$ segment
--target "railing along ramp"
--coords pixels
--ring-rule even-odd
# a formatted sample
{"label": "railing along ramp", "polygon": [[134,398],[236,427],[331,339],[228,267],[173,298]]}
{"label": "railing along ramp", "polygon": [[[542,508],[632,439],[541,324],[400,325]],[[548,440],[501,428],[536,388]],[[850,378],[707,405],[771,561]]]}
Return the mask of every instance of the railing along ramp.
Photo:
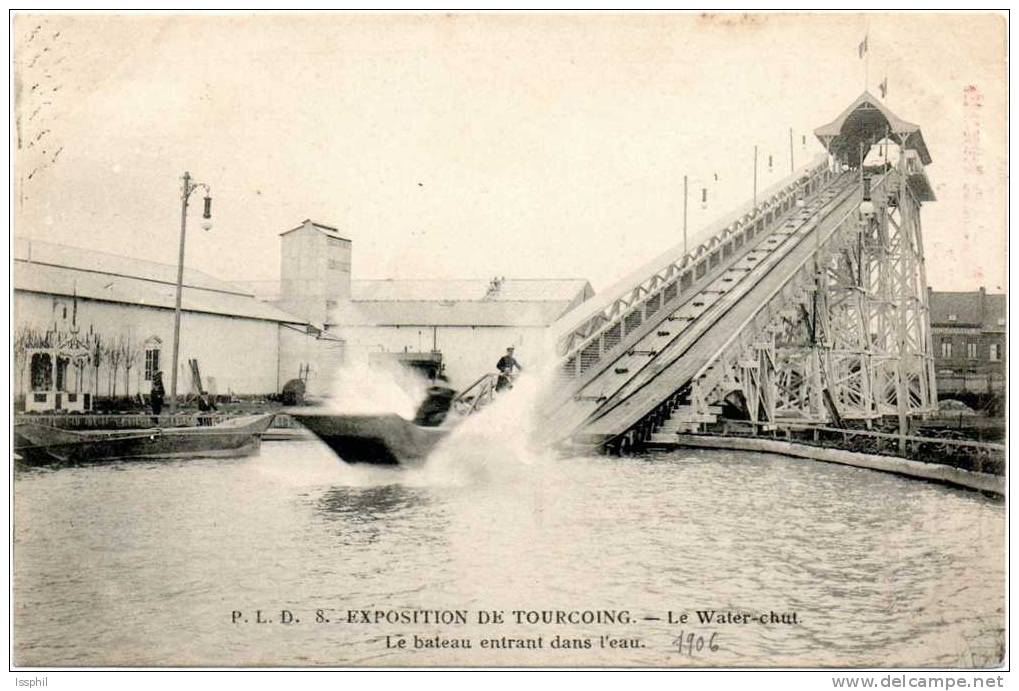
{"label": "railing along ramp", "polygon": [[[916,127],[892,117],[866,93],[835,122],[817,131],[830,153],[800,169],[762,195],[757,207],[749,206],[706,231],[704,238],[690,253],[677,246],[564,316],[557,324],[557,374],[541,404],[540,416],[550,442],[622,448],[643,442],[656,432],[695,432],[717,421],[724,408],[764,429],[780,420],[822,424],[890,415],[908,416],[931,412],[936,406],[919,213],[919,203],[933,199],[922,165],[930,160]],[[899,161],[872,166],[864,145],[868,131],[882,124],[901,143]]]}

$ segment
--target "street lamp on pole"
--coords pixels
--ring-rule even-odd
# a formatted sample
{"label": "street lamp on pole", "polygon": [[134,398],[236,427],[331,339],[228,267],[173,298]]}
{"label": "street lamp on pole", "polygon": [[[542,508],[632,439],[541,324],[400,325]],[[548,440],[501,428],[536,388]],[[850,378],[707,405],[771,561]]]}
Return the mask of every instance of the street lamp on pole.
{"label": "street lamp on pole", "polygon": [[206,183],[196,183],[191,177],[189,172],[185,172],[182,179],[181,200],[181,223],[175,305],[172,359],[170,403],[170,415],[175,414],[177,405],[177,390],[181,305],[185,247],[187,213],[190,196],[196,189],[201,188],[205,190],[202,228],[207,231],[212,227],[211,216],[211,189]]}
{"label": "street lamp on pole", "polygon": [[[703,185],[701,192],[701,204],[702,210],[707,208],[708,182],[699,178],[690,180],[687,175],[683,175],[683,182],[684,187],[683,192],[684,196],[683,209],[683,252],[685,256],[688,252],[688,211],[689,183],[699,184]],[[714,173],[714,182],[718,183],[718,174]]]}

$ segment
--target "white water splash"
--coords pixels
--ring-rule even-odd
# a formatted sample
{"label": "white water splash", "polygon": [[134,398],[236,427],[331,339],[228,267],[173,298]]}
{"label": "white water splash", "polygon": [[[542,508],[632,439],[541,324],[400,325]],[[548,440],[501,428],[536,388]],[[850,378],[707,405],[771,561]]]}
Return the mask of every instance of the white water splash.
{"label": "white water splash", "polygon": [[349,414],[378,414],[393,413],[412,420],[419,404],[423,400],[428,383],[422,375],[398,364],[386,365],[380,364],[369,366],[367,362],[353,362],[345,365],[338,371],[331,396],[325,402],[326,407],[338,413]]}
{"label": "white water splash", "polygon": [[[516,380],[512,389],[500,393],[492,403],[453,426],[449,436],[440,443],[423,466],[395,469],[367,466],[344,466],[339,480],[343,483],[358,486],[398,482],[407,486],[438,485],[454,486],[515,483],[534,476],[539,466],[557,457],[541,440],[544,431],[536,414],[550,378],[550,368],[542,366],[552,358],[526,363],[527,369]],[[350,363],[338,372],[333,394],[325,404],[336,413],[382,414],[395,413],[411,421],[430,384],[416,372],[398,365],[387,367],[369,366],[365,363]]]}
{"label": "white water splash", "polygon": [[508,482],[525,478],[535,470],[537,465],[550,461],[556,455],[538,441],[539,424],[535,417],[536,404],[542,391],[543,377],[528,371],[517,378],[512,389],[500,393],[492,403],[461,422],[431,455],[424,469],[427,475],[435,481],[459,484],[474,484],[488,482]]}

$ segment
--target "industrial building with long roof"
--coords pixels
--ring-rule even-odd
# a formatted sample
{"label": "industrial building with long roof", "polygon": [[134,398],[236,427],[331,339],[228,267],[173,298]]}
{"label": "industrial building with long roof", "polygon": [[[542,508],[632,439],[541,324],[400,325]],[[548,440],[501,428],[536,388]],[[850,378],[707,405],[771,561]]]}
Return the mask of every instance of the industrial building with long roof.
{"label": "industrial building with long roof", "polygon": [[380,354],[440,354],[453,385],[465,385],[494,368],[496,362],[508,346],[513,346],[521,363],[535,362],[545,346],[550,326],[563,315],[592,296],[594,291],[586,279],[550,279],[490,278],[353,280],[352,275],[352,242],[335,227],[307,219],[296,227],[281,234],[281,284],[277,304],[288,312],[302,316],[313,323],[322,323],[326,331],[343,339],[349,359],[369,359]]}
{"label": "industrial building with long roof", "polygon": [[[268,296],[242,282],[227,282],[187,266],[183,273],[181,304],[182,313],[178,378],[180,393],[191,389],[190,361],[195,360],[206,385],[217,393],[264,394],[279,392],[285,382],[308,372],[308,393],[323,395],[332,391],[336,374],[344,362],[386,354],[424,353],[442,360],[453,383],[463,385],[492,368],[507,346],[516,346],[519,360],[532,363],[544,346],[549,325],[594,294],[588,280],[554,279],[351,280],[352,243],[333,227],[309,221],[281,234],[281,278],[279,290]],[[177,266],[19,237],[14,248],[15,325],[29,343],[51,334],[86,334],[107,349],[118,343],[132,357],[130,368],[100,355],[98,368],[81,366],[60,385],[100,396],[148,394],[156,370],[169,379]],[[16,391],[20,396],[32,392],[32,374],[21,352],[16,375]]]}
{"label": "industrial building with long roof", "polygon": [[[99,366],[80,367],[60,385],[69,391],[78,389],[102,396],[148,394],[155,371],[169,372],[172,345],[177,266],[18,237],[14,247],[14,313],[16,334],[22,334],[21,343],[37,343],[70,335],[99,344]],[[307,320],[287,313],[234,285],[187,267],[183,275],[179,370],[180,392],[188,392],[192,378],[188,362],[195,359],[208,387],[221,393],[262,394],[278,392],[285,381],[298,376],[304,366],[329,367],[330,356],[337,361],[342,354],[335,339],[324,338]],[[16,376],[16,394],[27,394],[33,387],[29,363],[19,361]],[[117,345],[124,353],[115,366],[118,356],[104,357],[101,352]]]}

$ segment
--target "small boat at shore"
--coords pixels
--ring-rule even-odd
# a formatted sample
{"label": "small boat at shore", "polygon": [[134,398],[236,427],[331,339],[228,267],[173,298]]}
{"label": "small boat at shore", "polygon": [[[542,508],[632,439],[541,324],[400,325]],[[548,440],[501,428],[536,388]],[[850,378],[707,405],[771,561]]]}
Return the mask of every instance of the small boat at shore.
{"label": "small boat at shore", "polygon": [[467,417],[479,411],[493,400],[498,389],[499,374],[486,374],[458,394],[442,387],[434,387],[420,407],[413,422],[393,413],[377,414],[337,414],[322,410],[294,408],[284,411],[309,430],[332,450],[343,462],[355,464],[398,465],[421,465],[439,443]]}
{"label": "small boat at shore", "polygon": [[262,436],[276,417],[272,413],[231,418],[212,426],[74,431],[29,421],[19,422],[14,427],[15,444],[14,451],[24,462],[32,464],[53,463],[83,463],[127,459],[218,457],[235,457],[253,453],[258,450]]}

